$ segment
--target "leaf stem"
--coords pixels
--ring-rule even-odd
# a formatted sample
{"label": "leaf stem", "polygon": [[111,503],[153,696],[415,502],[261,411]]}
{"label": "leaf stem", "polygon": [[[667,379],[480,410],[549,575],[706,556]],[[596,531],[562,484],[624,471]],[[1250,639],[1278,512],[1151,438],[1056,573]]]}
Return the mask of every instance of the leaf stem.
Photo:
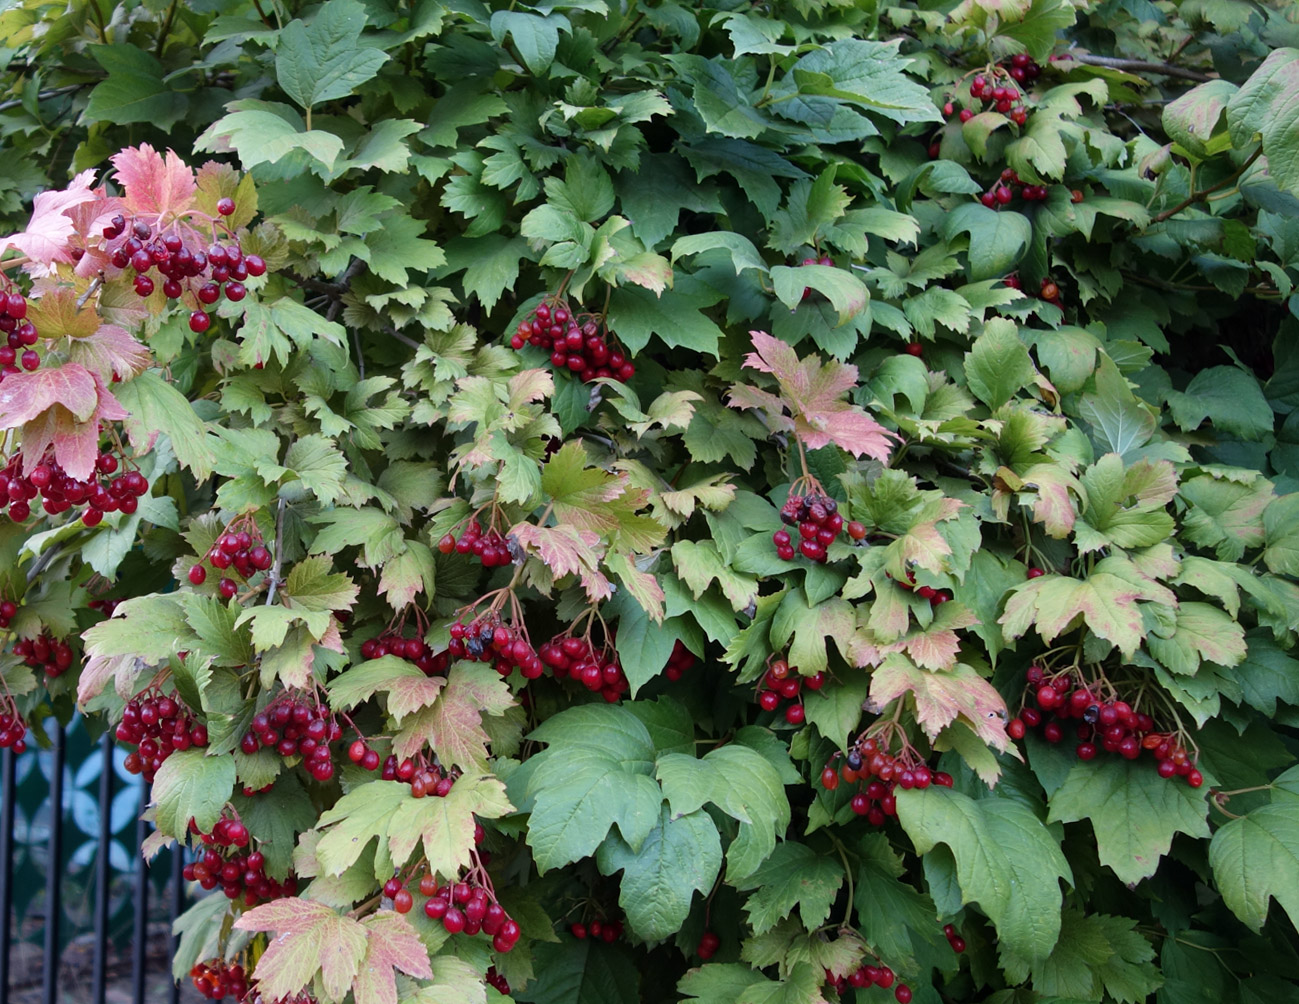
{"label": "leaf stem", "polygon": [[1174,207],[1158,214],[1152,219],[1152,223],[1159,223],[1166,220],[1187,208],[1194,203],[1203,200],[1212,193],[1234,184],[1254,163],[1262,154],[1261,143],[1241,165],[1236,171],[1226,177],[1204,189],[1197,191],[1193,190],[1183,201]]}
{"label": "leaf stem", "polygon": [[177,0],[172,0],[165,15],[164,21],[161,27],[155,49],[155,56],[161,61],[166,42],[169,36],[173,23],[177,7]]}
{"label": "leaf stem", "polygon": [[1217,79],[1215,76],[1198,71],[1166,63],[1151,61],[1102,56],[1086,53],[1067,52],[1060,55],[1056,61],[1070,60],[1089,65],[1133,72],[1146,72],[1201,82]]}
{"label": "leaf stem", "polygon": [[268,574],[268,580],[269,585],[267,590],[266,605],[272,605],[281,581],[283,550],[283,523],[286,506],[286,500],[281,496],[278,500],[276,519],[276,534],[273,564]]}
{"label": "leaf stem", "polygon": [[843,866],[848,888],[847,901],[842,926],[851,926],[851,919],[853,914],[854,900],[854,883],[845,848],[840,840],[832,834],[829,834]]}

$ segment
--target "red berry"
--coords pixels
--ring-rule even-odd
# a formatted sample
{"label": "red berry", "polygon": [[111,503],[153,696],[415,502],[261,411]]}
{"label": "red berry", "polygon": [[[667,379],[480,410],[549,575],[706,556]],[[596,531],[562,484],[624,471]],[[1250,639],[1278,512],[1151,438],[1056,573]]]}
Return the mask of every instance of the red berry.
{"label": "red berry", "polygon": [[219,214],[223,216],[230,216],[235,212],[236,206],[232,198],[224,197],[217,201],[216,205],[216,209]]}
{"label": "red berry", "polygon": [[909,986],[905,984],[899,984],[895,989],[894,996],[899,1004],[909,1004],[912,1000],[912,992]]}
{"label": "red berry", "polygon": [[905,347],[906,353],[912,356],[917,357],[921,356],[923,352],[923,345],[919,342],[909,342]]}
{"label": "red berry", "polygon": [[189,320],[189,326],[192,331],[200,334],[205,332],[210,328],[211,320],[210,315],[201,310],[196,310],[191,313]]}
{"label": "red berry", "polygon": [[805,710],[803,704],[790,704],[785,711],[785,718],[788,723],[794,725],[802,725],[805,719]]}
{"label": "red berry", "polygon": [[1034,579],[1042,576],[1046,574],[1043,569],[1036,567],[1030,567],[1027,572],[1027,579]]}
{"label": "red berry", "polygon": [[206,579],[206,569],[200,564],[196,564],[190,568],[188,575],[189,581],[195,585],[201,585]]}

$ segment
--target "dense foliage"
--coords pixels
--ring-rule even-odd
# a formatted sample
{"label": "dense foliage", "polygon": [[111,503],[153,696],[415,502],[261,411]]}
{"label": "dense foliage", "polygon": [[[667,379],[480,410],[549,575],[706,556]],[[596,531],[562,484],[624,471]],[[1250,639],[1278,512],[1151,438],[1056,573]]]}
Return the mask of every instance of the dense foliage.
{"label": "dense foliage", "polygon": [[334,1002],[785,1002],[1299,1001],[1299,491],[1299,8],[1286,0],[787,0],[766,4],[345,0],[301,6],[276,0],[12,0],[0,12],[0,267],[0,502],[0,744],[22,751],[43,718],[83,709],[114,730],[153,790],[151,850],[176,839],[194,847],[185,876],[213,892],[184,915],[176,972],[213,998]]}

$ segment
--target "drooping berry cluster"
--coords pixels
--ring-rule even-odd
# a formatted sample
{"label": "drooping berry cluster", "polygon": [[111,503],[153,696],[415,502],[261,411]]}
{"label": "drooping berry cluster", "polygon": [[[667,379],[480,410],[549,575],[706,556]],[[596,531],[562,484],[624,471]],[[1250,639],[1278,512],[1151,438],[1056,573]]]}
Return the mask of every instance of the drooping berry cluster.
{"label": "drooping berry cluster", "polygon": [[207,726],[197,721],[183,702],[154,688],[150,688],[133,697],[126,705],[116,731],[118,741],[138,747],[126,755],[123,765],[129,773],[142,775],[149,783],[164,761],[175,751],[208,746]]}
{"label": "drooping berry cluster", "polygon": [[478,520],[470,520],[458,536],[448,532],[439,540],[438,549],[443,554],[457,553],[476,556],[483,566],[489,568],[511,564],[516,554],[522,559],[522,553],[512,541],[494,528],[489,528],[485,534]]}
{"label": "drooping berry cluster", "polygon": [[543,301],[535,307],[531,315],[520,323],[509,344],[519,351],[526,345],[532,345],[551,352],[551,364],[557,369],[567,369],[584,380],[607,378],[627,382],[635,375],[635,367],[610,335],[602,334],[601,319],[596,315],[574,315],[566,301],[558,296]]}
{"label": "drooping berry cluster", "polygon": [[[980,102],[979,110],[994,110],[1009,117],[1016,125],[1023,126],[1027,121],[1029,110],[1023,102],[1023,97],[1010,71],[1003,67],[997,67],[987,76],[978,73],[972,80],[968,92],[971,99]],[[974,110],[967,108],[960,111],[960,119],[963,123],[973,117]]]}
{"label": "drooping berry cluster", "polygon": [[669,681],[675,682],[680,680],[686,671],[692,668],[696,661],[696,657],[681,641],[677,639],[664,670],[664,674]]}
{"label": "drooping berry cluster", "polygon": [[630,689],[630,685],[611,646],[596,648],[588,639],[562,633],[541,646],[539,656],[544,665],[550,668],[555,679],[570,678],[582,684],[588,691],[600,693],[607,703],[615,703]]}
{"label": "drooping berry cluster", "polygon": [[22,452],[14,454],[0,470],[0,506],[7,502],[9,517],[16,522],[24,522],[31,515],[31,504],[39,495],[44,512],[55,516],[76,506],[86,506],[80,513],[84,525],[94,527],[102,521],[104,513],[118,511],[128,514],[137,512],[140,497],[148,493],[150,486],[148,481],[138,470],[132,469],[116,474],[121,465],[117,456],[107,451],[98,455],[92,477],[83,480],[70,477],[49,452],[24,475]]}
{"label": "drooping berry cluster", "polygon": [[1050,196],[1046,186],[1022,183],[1017,172],[1008,167],[1002,171],[999,181],[979,197],[982,203],[986,208],[998,209],[1011,203],[1016,196],[1027,202],[1036,201],[1044,201]]}
{"label": "drooping berry cluster", "polygon": [[435,654],[423,640],[417,637],[407,638],[397,631],[389,630],[375,638],[368,639],[362,643],[360,651],[363,658],[367,660],[377,659],[386,656],[393,656],[407,660],[429,676],[445,674],[450,662],[449,652],[443,651]]}
{"label": "drooping berry cluster", "polygon": [[241,1001],[248,992],[247,978],[242,966],[237,963],[228,963],[224,960],[218,958],[194,964],[190,972],[191,980],[195,988],[202,997],[211,1000],[222,1000],[228,996]]}
{"label": "drooping berry cluster", "polygon": [[[835,500],[817,490],[806,495],[791,493],[781,509],[780,520],[789,527],[796,527],[798,536],[797,551],[812,561],[825,562],[829,545],[835,541],[847,524],[849,536],[855,541],[865,538],[865,528],[858,523],[846,524]],[[772,539],[781,560],[793,560],[796,552],[795,540],[790,531],[783,529],[775,531]]]}
{"label": "drooping berry cluster", "polygon": [[819,690],[825,685],[825,675],[821,672],[804,677],[784,659],[776,658],[770,662],[762,680],[762,687],[758,696],[758,703],[764,711],[777,711],[784,701],[791,701],[784,709],[785,720],[792,725],[802,725],[805,720],[805,709],[800,699],[802,689]]}
{"label": "drooping berry cluster", "polygon": [[[271,551],[263,541],[255,520],[248,516],[234,520],[214,542],[203,559],[189,568],[188,579],[194,585],[202,585],[208,576],[203,560],[222,571],[233,568],[246,582],[258,573],[269,570],[274,562]],[[238,584],[231,577],[222,577],[218,584],[218,591],[223,599],[235,598],[239,591]]]}
{"label": "drooping berry cluster", "polygon": [[[497,900],[489,884],[476,881],[471,878],[439,886],[434,876],[427,874],[420,879],[419,892],[427,897],[423,908],[426,916],[433,920],[439,920],[448,933],[474,935],[481,933],[492,938],[492,946],[495,951],[505,953],[513,949],[521,934],[519,924],[511,918]],[[398,879],[392,879],[384,888],[385,895],[393,896],[396,907],[396,894],[403,892],[410,896]]]}
{"label": "drooping berry cluster", "polygon": [[493,663],[498,673],[508,677],[516,667],[525,679],[537,679],[545,672],[542,660],[531,644],[524,629],[502,622],[499,615],[493,611],[467,622],[461,621],[451,625],[448,649],[451,658]]}
{"label": "drooping berry cluster", "polygon": [[851,797],[850,806],[855,814],[863,816],[874,826],[882,826],[889,817],[896,815],[895,787],[924,789],[933,784],[951,788],[954,779],[945,772],[933,770],[922,762],[913,749],[906,745],[896,754],[889,754],[886,743],[875,737],[863,734],[848,751],[842,767],[836,768],[834,763],[839,754],[823,769],[820,780],[823,788],[831,792],[839,787],[840,780],[859,785],[859,790]]}
{"label": "drooping berry cluster", "polygon": [[[207,331],[211,323],[210,315],[202,308],[213,305],[223,295],[232,302],[242,301],[248,293],[243,280],[265,274],[267,264],[260,256],[244,254],[238,240],[225,228],[230,239],[224,243],[215,240],[205,249],[195,241],[196,232],[176,222],[157,232],[144,220],[128,220],[119,213],[103,231],[111,264],[118,269],[131,269],[134,273],[134,291],[141,297],[149,297],[155,291],[155,280],[149,273],[157,269],[164,297],[175,300],[184,298],[193,309],[188,324],[196,334]],[[217,204],[218,214],[228,216],[235,212],[235,202],[224,197]],[[212,219],[214,238],[218,220]]]}
{"label": "drooping berry cluster", "polygon": [[17,289],[10,287],[7,292],[0,288],[0,332],[6,335],[5,344],[0,345],[0,382],[8,375],[37,369],[40,364],[40,355],[33,347],[39,339],[37,328],[27,317],[28,304],[25,298]]}
{"label": "drooping berry cluster", "polygon": [[260,748],[273,749],[283,758],[302,757],[311,776],[321,783],[333,778],[334,768],[330,744],[342,738],[342,729],[325,708],[313,699],[285,692],[252,718],[250,731],[243,736],[240,749],[246,754],[255,754]]}
{"label": "drooping berry cluster", "polygon": [[709,931],[705,931],[701,937],[696,949],[696,954],[701,960],[706,961],[710,959],[721,946],[721,939],[715,932]]}
{"label": "drooping berry cluster", "polygon": [[185,864],[182,873],[186,881],[198,882],[204,890],[219,888],[230,901],[242,898],[246,906],[295,895],[298,888],[297,877],[290,872],[282,883],[270,877],[264,872],[265,860],[260,850],[247,851],[251,837],[246,826],[238,819],[223,817],[217,821],[210,833],[201,833],[194,821],[190,821],[189,832],[199,837],[204,847],[194,862]]}
{"label": "drooping berry cluster", "polygon": [[829,970],[825,971],[827,983],[842,997],[849,988],[867,988],[876,986],[886,990],[893,987],[895,1000],[900,1004],[910,1004],[913,997],[913,990],[906,983],[899,983],[895,986],[896,975],[892,969],[885,965],[868,965],[864,964],[845,977],[835,977]]}
{"label": "drooping berry cluster", "polygon": [[953,924],[948,923],[943,926],[943,932],[954,952],[958,953],[963,953],[966,949],[966,942],[960,935]]}
{"label": "drooping berry cluster", "polygon": [[42,634],[32,639],[20,639],[14,643],[13,650],[14,654],[23,659],[27,666],[41,670],[51,679],[60,676],[73,664],[73,651],[65,641],[55,639],[46,632]]}
{"label": "drooping berry cluster", "polygon": [[1048,678],[1042,667],[1034,666],[1029,669],[1025,707],[1007,725],[1007,733],[1014,739],[1021,739],[1029,728],[1041,728],[1043,737],[1052,744],[1063,741],[1071,727],[1077,741],[1075,752],[1079,760],[1092,760],[1101,752],[1116,753],[1129,760],[1137,760],[1144,752],[1152,755],[1161,778],[1184,777],[1192,789],[1203,785],[1203,775],[1196,767],[1197,755],[1184,747],[1177,733],[1156,730],[1152,716],[1135,710],[1127,701],[1102,696],[1097,687],[1061,674]]}
{"label": "drooping berry cluster", "polygon": [[602,917],[588,922],[573,922],[570,926],[570,932],[577,940],[584,940],[588,938],[610,944],[619,940],[623,935],[625,931],[623,920],[619,918]]}
{"label": "drooping berry cluster", "polygon": [[12,698],[6,693],[0,693],[0,749],[10,749],[17,754],[25,752],[27,747],[26,740],[27,726]]}

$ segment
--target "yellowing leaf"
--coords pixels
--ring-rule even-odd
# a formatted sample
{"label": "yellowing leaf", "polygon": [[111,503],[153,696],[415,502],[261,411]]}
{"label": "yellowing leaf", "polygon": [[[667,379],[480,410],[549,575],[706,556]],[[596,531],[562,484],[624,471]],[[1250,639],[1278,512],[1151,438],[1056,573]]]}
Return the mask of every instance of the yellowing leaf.
{"label": "yellowing leaf", "polygon": [[417,755],[426,745],[431,747],[445,766],[458,766],[467,771],[478,770],[487,771],[487,747],[489,739],[481,724],[483,714],[500,715],[515,703],[508,687],[494,670],[484,665],[461,662],[452,667],[445,686],[432,704],[422,708],[408,718],[394,739],[393,750],[399,760]]}
{"label": "yellowing leaf", "polygon": [[516,525],[509,533],[525,550],[530,549],[554,574],[556,580],[573,573],[577,575],[590,600],[596,602],[609,598],[612,594],[611,584],[598,568],[603,549],[598,534],[566,524],[550,527],[540,527],[527,522]]}
{"label": "yellowing leaf", "polygon": [[1003,752],[1010,746],[1004,727],[1008,717],[1005,701],[994,687],[966,664],[957,664],[953,669],[934,672],[920,669],[909,659],[899,654],[891,654],[871,675],[870,701],[876,712],[900,697],[910,695],[914,701],[917,721],[932,740],[960,715],[983,741]]}
{"label": "yellowing leaf", "polygon": [[233,925],[239,930],[275,932],[258,962],[254,973],[263,996],[271,1000],[296,995],[309,986],[319,972],[326,994],[340,1000],[351,986],[367,950],[367,932],[360,922],[339,914],[328,906],[292,896],[264,904],[242,914]]}
{"label": "yellowing leaf", "polygon": [[1017,588],[1007,601],[1005,612],[999,620],[1008,640],[1018,639],[1035,623],[1039,635],[1048,643],[1080,622],[1097,635],[1115,644],[1126,655],[1131,655],[1142,642],[1144,635],[1138,599],[1155,597],[1132,579],[1103,569],[1108,560],[1097,565],[1088,579],[1081,580],[1059,575],[1046,576],[1031,581]]}
{"label": "yellowing leaf", "polygon": [[893,435],[881,426],[863,410],[842,400],[842,396],[856,386],[858,372],[855,366],[834,361],[824,365],[816,356],[800,360],[790,345],[761,331],[751,331],[755,351],[746,356],[744,366],[774,375],[780,389],[780,397],[742,384],[731,386],[728,403],[733,407],[760,409],[767,412],[767,420],[773,430],[792,432],[807,448],[818,449],[833,443],[857,457],[865,455],[886,462],[890,454],[889,440]]}
{"label": "yellowing leaf", "polygon": [[393,911],[382,910],[365,918],[362,922],[367,934],[367,951],[353,984],[354,1004],[397,1004],[398,999],[393,969],[398,969],[416,978],[433,978],[428,952],[416,931],[405,917]]}

